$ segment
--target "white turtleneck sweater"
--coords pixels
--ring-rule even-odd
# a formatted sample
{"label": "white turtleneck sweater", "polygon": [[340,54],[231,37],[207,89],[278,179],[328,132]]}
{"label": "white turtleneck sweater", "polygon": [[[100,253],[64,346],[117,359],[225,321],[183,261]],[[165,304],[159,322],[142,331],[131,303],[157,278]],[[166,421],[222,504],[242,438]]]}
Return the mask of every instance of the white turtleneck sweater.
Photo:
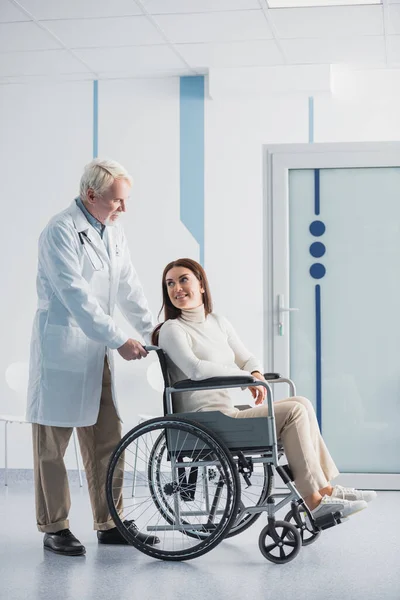
{"label": "white turtleneck sweater", "polygon": [[[250,375],[251,372],[258,371],[262,372],[262,367],[259,361],[246,349],[236,333],[233,327],[224,317],[211,313],[206,318],[203,304],[195,309],[183,310],[179,318],[166,321],[160,329],[159,338],[159,345],[167,355],[168,368],[172,383],[185,379],[200,380],[220,376],[227,376]],[[184,412],[217,410],[231,415],[237,412],[228,391],[224,389],[174,393],[174,412]]]}

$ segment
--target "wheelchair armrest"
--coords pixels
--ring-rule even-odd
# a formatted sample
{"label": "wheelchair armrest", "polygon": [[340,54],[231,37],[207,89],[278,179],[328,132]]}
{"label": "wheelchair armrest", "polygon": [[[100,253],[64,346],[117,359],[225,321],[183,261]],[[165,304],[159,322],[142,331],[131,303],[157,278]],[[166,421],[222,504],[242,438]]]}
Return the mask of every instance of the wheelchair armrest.
{"label": "wheelchair armrest", "polygon": [[178,390],[184,388],[184,389],[197,388],[212,388],[212,386],[221,386],[235,384],[242,384],[246,385],[255,382],[254,378],[250,376],[224,376],[220,377],[214,377],[198,381],[188,379],[177,382],[173,385],[174,389]]}
{"label": "wheelchair armrest", "polygon": [[280,379],[281,377],[282,376],[278,373],[264,373],[264,377],[267,381],[270,380]]}

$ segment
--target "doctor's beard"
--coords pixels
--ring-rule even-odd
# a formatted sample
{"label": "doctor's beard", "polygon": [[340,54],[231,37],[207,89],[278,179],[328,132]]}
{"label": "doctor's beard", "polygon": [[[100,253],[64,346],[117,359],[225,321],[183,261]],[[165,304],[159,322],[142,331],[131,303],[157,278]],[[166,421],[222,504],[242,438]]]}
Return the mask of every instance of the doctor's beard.
{"label": "doctor's beard", "polygon": [[113,219],[111,217],[115,216],[115,214],[114,214],[109,217],[104,221],[104,225],[110,227],[114,227],[119,223],[121,222],[121,218],[123,213],[116,213],[117,217]]}

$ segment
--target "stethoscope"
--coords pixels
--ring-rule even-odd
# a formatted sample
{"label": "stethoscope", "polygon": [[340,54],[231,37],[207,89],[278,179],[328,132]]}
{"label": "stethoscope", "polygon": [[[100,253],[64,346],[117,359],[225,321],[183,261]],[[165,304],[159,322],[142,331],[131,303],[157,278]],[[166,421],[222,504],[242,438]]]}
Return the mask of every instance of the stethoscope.
{"label": "stethoscope", "polygon": [[[84,248],[89,259],[93,267],[93,269],[97,271],[104,270],[104,263],[94,244],[90,239],[85,231],[81,231],[83,232],[78,232],[79,239]],[[92,256],[88,248],[90,248],[94,254]],[[96,262],[93,261],[94,256]],[[88,245],[85,243],[88,242]]]}
{"label": "stethoscope", "polygon": [[[81,231],[83,232],[78,232],[78,236],[82,245],[83,246],[90,261],[93,267],[93,269],[97,271],[104,270],[104,263],[99,253],[98,252],[96,247],[90,239],[85,231]],[[115,246],[115,254],[117,257],[120,256],[120,250],[117,243]],[[96,265],[92,257],[90,254],[88,248],[91,248],[94,253],[97,264]],[[86,242],[89,242],[87,247]]]}

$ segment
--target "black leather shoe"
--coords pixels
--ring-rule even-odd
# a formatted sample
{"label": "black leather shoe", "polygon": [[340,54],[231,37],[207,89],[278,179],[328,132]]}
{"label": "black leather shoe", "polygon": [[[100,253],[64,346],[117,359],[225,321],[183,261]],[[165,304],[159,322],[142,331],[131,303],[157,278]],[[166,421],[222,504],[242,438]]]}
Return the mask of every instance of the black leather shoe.
{"label": "black leather shoe", "polygon": [[[129,543],[121,534],[115,526],[114,528],[104,531],[97,531],[98,542],[102,544],[111,544],[128,545]],[[154,545],[160,543],[160,539],[156,536],[144,534],[139,531],[134,521],[130,520],[125,520],[124,524],[130,531],[134,533],[136,539],[142,543],[145,543],[149,545]]]}
{"label": "black leather shoe", "polygon": [[70,531],[68,528],[54,533],[45,533],[44,538],[44,549],[54,552],[54,553],[71,556],[77,556],[84,555],[86,551],[85,547],[80,542]]}

